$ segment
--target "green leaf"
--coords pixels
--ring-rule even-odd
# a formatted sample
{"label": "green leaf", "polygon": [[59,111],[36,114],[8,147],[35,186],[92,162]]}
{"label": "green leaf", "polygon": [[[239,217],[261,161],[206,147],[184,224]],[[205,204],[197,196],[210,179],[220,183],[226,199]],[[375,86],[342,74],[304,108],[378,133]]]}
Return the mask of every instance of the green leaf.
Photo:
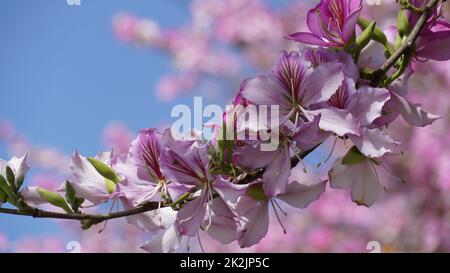
{"label": "green leaf", "polygon": [[262,185],[262,183],[257,183],[251,185],[247,188],[246,195],[254,199],[254,200],[263,202],[268,200],[268,198],[265,194]]}
{"label": "green leaf", "polygon": [[68,206],[66,202],[62,196],[57,193],[53,192],[47,190],[42,188],[38,188],[38,191],[41,197],[51,204],[58,207],[62,208],[65,212],[69,214],[73,213],[73,212]]}
{"label": "green leaf", "polygon": [[353,147],[349,149],[347,153],[343,158],[341,162],[343,165],[347,165],[358,164],[362,163],[366,158],[357,148],[358,147],[354,146]]}
{"label": "green leaf", "polygon": [[109,194],[111,194],[115,192],[117,184],[112,181],[106,178],[105,179],[105,185],[107,190]]}
{"label": "green leaf", "polygon": [[11,199],[13,199],[14,195],[10,187],[5,179],[1,174],[0,176],[0,188],[6,195],[8,197]]}
{"label": "green leaf", "polygon": [[104,178],[108,179],[116,184],[119,183],[121,179],[120,178],[109,166],[102,162],[92,157],[88,157],[87,159],[94,167]]}
{"label": "green leaf", "polygon": [[397,20],[397,25],[398,31],[401,36],[405,36],[410,34],[411,29],[408,18],[407,17],[406,12],[404,9],[400,9],[398,13]]}

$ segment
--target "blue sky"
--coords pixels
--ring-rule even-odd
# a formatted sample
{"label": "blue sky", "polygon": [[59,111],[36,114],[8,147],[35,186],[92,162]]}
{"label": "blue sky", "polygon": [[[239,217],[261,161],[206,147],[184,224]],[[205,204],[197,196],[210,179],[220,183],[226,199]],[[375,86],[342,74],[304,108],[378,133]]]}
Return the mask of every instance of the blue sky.
{"label": "blue sky", "polygon": [[[109,122],[119,120],[135,131],[140,128],[153,126],[168,118],[173,104],[158,102],[154,96],[153,87],[160,76],[173,70],[167,57],[135,48],[117,41],[111,30],[111,22],[114,15],[121,11],[128,11],[138,15],[152,17],[164,27],[175,26],[188,20],[187,1],[118,1],[82,0],[81,6],[68,6],[65,0],[42,0],[34,1],[17,0],[13,1],[2,1],[0,9],[0,92],[1,96],[0,119],[9,120],[34,144],[56,147],[66,153],[71,153],[75,147],[86,154],[92,154],[101,149],[101,134],[104,128]],[[59,229],[51,221],[30,219],[23,217],[0,215],[0,231],[12,239],[28,234],[46,234],[55,232]],[[2,146],[0,157],[7,157]]]}

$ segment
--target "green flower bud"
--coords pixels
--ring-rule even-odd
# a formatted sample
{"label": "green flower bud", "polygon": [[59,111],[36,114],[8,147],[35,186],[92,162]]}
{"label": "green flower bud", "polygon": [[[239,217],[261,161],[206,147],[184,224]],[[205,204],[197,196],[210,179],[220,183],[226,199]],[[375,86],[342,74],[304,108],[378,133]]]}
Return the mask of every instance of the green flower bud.
{"label": "green flower bud", "polygon": [[109,166],[102,162],[92,157],[88,157],[87,159],[102,176],[107,179],[116,184],[120,182],[120,177],[116,174],[114,170],[112,170]]}
{"label": "green flower bud", "polygon": [[405,36],[409,34],[411,30],[411,28],[408,19],[406,15],[406,11],[404,9],[400,9],[398,13],[397,20],[397,25],[398,31],[401,36]]}
{"label": "green flower bud", "polygon": [[357,39],[356,42],[356,48],[359,52],[360,51],[365,48],[372,38],[372,36],[374,32],[376,24],[376,21],[372,21],[364,30]]}
{"label": "green flower bud", "polygon": [[115,183],[109,179],[105,178],[105,182],[106,188],[109,194],[111,194],[115,192],[117,184]]}
{"label": "green flower bud", "polygon": [[66,202],[63,197],[58,194],[54,192],[52,192],[42,188],[38,188],[39,195],[49,203],[57,207],[63,208],[65,212],[71,214],[69,213],[73,213],[73,212],[68,206]]}

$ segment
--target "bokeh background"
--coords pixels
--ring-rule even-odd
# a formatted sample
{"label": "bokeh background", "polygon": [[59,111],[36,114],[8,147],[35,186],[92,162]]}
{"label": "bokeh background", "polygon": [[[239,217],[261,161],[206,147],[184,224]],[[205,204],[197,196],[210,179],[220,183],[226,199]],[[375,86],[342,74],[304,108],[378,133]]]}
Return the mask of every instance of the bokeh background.
{"label": "bokeh background", "polygon": [[[283,0],[279,1],[249,0],[109,0],[80,0],[80,5],[69,5],[66,0],[7,0],[0,3],[0,158],[8,159],[14,155],[20,156],[28,151],[33,169],[27,179],[26,184],[55,188],[69,176],[68,158],[75,148],[87,155],[112,148],[118,153],[126,153],[131,140],[140,128],[164,126],[171,123],[170,112],[175,104],[192,105],[194,96],[202,96],[204,103],[227,104],[238,89],[240,81],[269,68],[281,50],[298,49],[301,45],[285,41],[282,36],[305,29],[305,13],[318,1],[310,0]],[[284,220],[288,233],[284,235],[276,222],[270,226],[268,235],[259,245],[249,249],[239,249],[236,244],[223,246],[202,237],[206,251],[331,252],[367,252],[375,250],[401,252],[450,252],[450,106],[448,102],[450,79],[448,62],[417,64],[417,75],[411,79],[410,90],[413,100],[422,102],[423,106],[444,118],[425,128],[411,129],[401,120],[394,123],[390,131],[404,144],[404,155],[391,158],[389,166],[394,176],[406,180],[406,184],[401,184],[389,175],[381,174],[388,190],[372,208],[359,207],[352,203],[347,191],[327,189],[326,193],[306,210],[292,210]],[[74,241],[85,252],[140,252],[139,246],[150,236],[142,233],[122,220],[111,221],[101,234],[97,226],[88,231],[81,231],[78,223],[45,219],[35,219],[0,214],[0,252],[71,252]],[[385,27],[395,24],[395,0],[383,0],[380,6],[365,5],[364,15],[377,20],[378,26]],[[329,152],[330,142],[307,159],[310,168],[319,173],[323,170],[314,166]],[[338,147],[335,156],[343,152],[344,147]],[[200,250],[193,245],[191,252]]]}

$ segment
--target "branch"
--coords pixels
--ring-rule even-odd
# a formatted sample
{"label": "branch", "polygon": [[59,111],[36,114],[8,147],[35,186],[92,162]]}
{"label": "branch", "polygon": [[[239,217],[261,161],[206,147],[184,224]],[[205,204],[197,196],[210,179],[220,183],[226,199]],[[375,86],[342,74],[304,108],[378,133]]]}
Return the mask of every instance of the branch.
{"label": "branch", "polygon": [[432,10],[437,4],[440,0],[429,0],[426,5],[413,29],[411,31],[408,37],[405,41],[386,61],[380,68],[373,73],[373,78],[370,85],[377,87],[383,77],[394,64],[405,54],[413,48],[415,42],[426,23],[429,17]]}
{"label": "branch", "polygon": [[[92,220],[97,223],[99,223],[109,219],[119,218],[134,215],[153,210],[158,209],[161,203],[155,202],[147,202],[132,209],[106,214],[83,214],[85,213],[77,214],[71,214],[55,212],[47,211],[35,208],[33,208],[22,210],[4,208],[0,208],[0,213],[16,215],[30,216],[34,218],[53,218],[57,219],[80,220]],[[161,204],[161,207],[166,205]]]}
{"label": "branch", "polygon": [[[174,204],[170,204],[155,202],[147,202],[134,208],[126,210],[111,213],[107,214],[83,214],[85,213],[77,214],[71,213],[71,214],[55,212],[43,210],[36,208],[30,208],[23,210],[12,209],[6,208],[0,208],[0,213],[15,215],[30,216],[34,218],[52,218],[56,219],[77,220],[92,220],[97,224],[110,219],[120,218],[134,215],[150,211],[155,210],[161,207],[166,207]],[[291,162],[292,166],[296,166],[299,162],[299,158],[303,159],[317,148],[321,143],[311,149],[300,154],[299,157],[295,156],[291,158]],[[260,178],[263,174],[266,168],[261,168],[252,178],[252,180]]]}

